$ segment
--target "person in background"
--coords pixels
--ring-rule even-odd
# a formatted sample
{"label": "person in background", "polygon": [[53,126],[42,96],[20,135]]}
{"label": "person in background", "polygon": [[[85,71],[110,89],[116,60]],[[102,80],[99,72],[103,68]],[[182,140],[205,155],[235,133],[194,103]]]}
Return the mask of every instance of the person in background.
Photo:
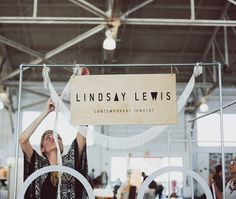
{"label": "person in background", "polygon": [[94,188],[95,172],[95,169],[92,169],[89,175],[89,179],[90,185]]}
{"label": "person in background", "polygon": [[100,175],[101,177],[101,183],[103,188],[105,188],[108,182],[108,177],[107,172],[103,170]]}
{"label": "person in background", "polygon": [[215,172],[212,178],[214,181],[216,186],[221,193],[223,192],[223,187],[222,172],[222,165],[220,164],[215,167]]}
{"label": "person in background", "polygon": [[117,198],[116,194],[117,195],[118,190],[121,186],[122,182],[121,182],[120,178],[116,178],[118,179],[114,182],[114,187],[113,192],[114,194],[113,199],[116,199]]}
{"label": "person in background", "polygon": [[[163,198],[162,197],[162,193],[164,188],[161,184],[157,184],[156,181],[152,180],[154,181],[150,181],[152,182],[148,185],[149,189],[154,189],[155,191],[155,196],[157,196],[158,194],[159,199]],[[145,180],[148,176],[144,173],[146,172],[142,172],[143,181],[145,181]]]}
{"label": "person in background", "polygon": [[226,194],[226,198],[229,199],[235,199],[236,197],[236,158],[235,158],[230,162],[230,166],[229,169],[231,174],[231,178],[227,184],[225,190]]}
{"label": "person in background", "polygon": [[[230,163],[229,170],[231,174],[231,178],[226,185],[225,192],[226,199],[236,199],[236,156]],[[213,180],[212,179],[213,186],[214,184],[215,191],[217,198],[218,199],[222,199],[223,197],[223,195],[218,188],[215,181]]]}

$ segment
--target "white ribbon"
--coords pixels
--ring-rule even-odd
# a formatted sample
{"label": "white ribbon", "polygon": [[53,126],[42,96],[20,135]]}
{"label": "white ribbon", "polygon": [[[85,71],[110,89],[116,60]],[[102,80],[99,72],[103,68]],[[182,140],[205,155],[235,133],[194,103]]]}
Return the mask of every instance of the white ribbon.
{"label": "white ribbon", "polygon": [[[62,166],[62,159],[60,147],[58,141],[57,125],[58,119],[58,112],[60,99],[58,99],[59,96],[57,94],[55,90],[51,94],[52,100],[54,104],[56,113],[56,116],[54,122],[53,131],[53,135],[55,143],[57,150],[57,161],[59,166]],[[52,87],[51,82],[49,76],[50,69],[44,65],[42,74],[44,79],[44,84],[45,88],[51,89],[50,88]],[[57,193],[57,198],[60,199],[61,199],[60,195],[61,177],[61,175],[63,174],[59,173],[59,177]]]}

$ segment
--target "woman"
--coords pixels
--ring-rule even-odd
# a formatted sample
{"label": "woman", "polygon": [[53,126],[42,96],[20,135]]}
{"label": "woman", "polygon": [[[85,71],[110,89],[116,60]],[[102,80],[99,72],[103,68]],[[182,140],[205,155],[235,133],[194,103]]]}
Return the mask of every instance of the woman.
{"label": "woman", "polygon": [[[51,165],[57,165],[57,148],[53,136],[53,131],[49,130],[45,131],[41,138],[40,148],[43,156],[39,155],[33,148],[29,141],[31,136],[42,121],[46,118],[48,114],[55,110],[55,106],[51,99],[49,99],[44,110],[26,129],[20,136],[20,145],[24,154],[24,180],[35,171],[43,167]],[[39,177],[31,184],[26,193],[25,198],[28,199],[57,199],[57,194],[58,174],[56,171],[51,173],[44,174]],[[78,132],[76,137],[74,141],[73,141],[67,154],[62,156],[62,162],[64,166],[70,167],[80,172],[83,176],[87,178],[88,168],[87,168],[86,145],[86,141],[84,137]],[[67,174],[63,174],[61,177],[61,185],[60,190],[61,198],[66,199],[77,199],[86,198],[86,192],[81,183],[73,177]],[[60,136],[58,136],[58,142],[61,153],[63,152],[63,144],[62,140]]]}
{"label": "woman", "polygon": [[230,162],[230,165],[229,169],[232,177],[230,181],[227,183],[225,191],[226,193],[226,198],[229,199],[235,199],[236,197],[236,158],[235,158]]}
{"label": "woman", "polygon": [[[229,169],[231,174],[231,178],[228,182],[225,189],[225,198],[228,199],[235,199],[236,197],[236,158],[234,158],[230,163]],[[216,196],[218,199],[222,199],[223,198],[222,194],[217,187],[215,181],[214,183],[214,179],[212,182],[213,182],[215,190]]]}

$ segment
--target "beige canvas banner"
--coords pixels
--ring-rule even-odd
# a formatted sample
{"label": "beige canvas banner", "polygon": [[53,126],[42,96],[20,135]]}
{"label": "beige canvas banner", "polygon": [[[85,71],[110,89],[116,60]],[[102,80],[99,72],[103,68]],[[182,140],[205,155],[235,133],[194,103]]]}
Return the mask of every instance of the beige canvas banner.
{"label": "beige canvas banner", "polygon": [[73,125],[101,125],[124,124],[175,124],[177,120],[176,93],[176,79],[175,74],[149,74],[143,75],[103,75],[75,76],[71,78],[71,120]]}

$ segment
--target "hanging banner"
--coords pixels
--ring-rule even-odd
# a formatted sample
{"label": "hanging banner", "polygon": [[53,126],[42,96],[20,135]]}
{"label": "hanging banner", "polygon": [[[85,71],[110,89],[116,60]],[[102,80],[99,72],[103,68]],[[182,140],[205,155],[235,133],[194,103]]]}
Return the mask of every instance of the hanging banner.
{"label": "hanging banner", "polygon": [[124,124],[175,124],[177,120],[176,93],[176,78],[175,74],[149,74],[143,75],[103,75],[75,76],[71,78],[71,120],[73,125],[101,125]]}

